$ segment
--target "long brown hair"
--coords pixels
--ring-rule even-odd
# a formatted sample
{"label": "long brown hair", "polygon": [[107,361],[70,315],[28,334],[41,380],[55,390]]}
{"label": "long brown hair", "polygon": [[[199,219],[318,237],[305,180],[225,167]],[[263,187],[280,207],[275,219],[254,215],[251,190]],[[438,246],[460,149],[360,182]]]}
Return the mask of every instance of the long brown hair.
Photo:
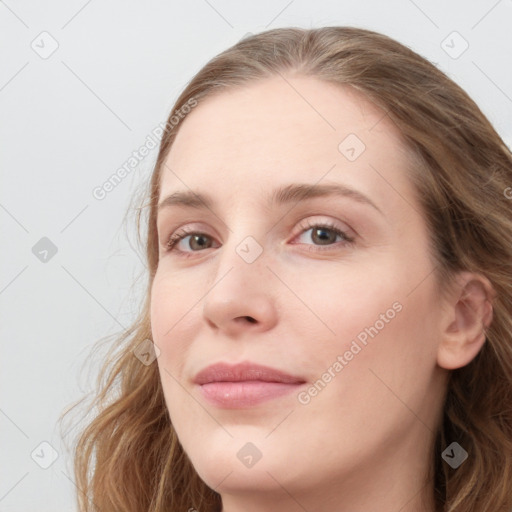
{"label": "long brown hair", "polygon": [[[143,242],[147,255],[147,291],[139,315],[131,327],[118,338],[106,358],[98,378],[98,388],[89,410],[96,409],[94,419],[82,430],[75,446],[74,467],[80,512],[163,512],[183,510],[220,511],[220,495],[208,487],[199,477],[179,443],[167,412],[156,362],[145,366],[132,352],[151,336],[149,309],[151,284],[158,265],[156,210],[163,164],[180,127],[170,117],[185,106],[218,92],[254,81],[290,72],[353,88],[384,110],[402,134],[414,163],[409,171],[424,210],[436,263],[435,272],[441,283],[448,283],[457,271],[466,270],[486,275],[495,289],[493,322],[486,331],[486,344],[469,365],[451,372],[443,415],[431,460],[431,478],[437,509],[449,512],[495,512],[512,510],[512,192],[512,154],[470,96],[431,63],[397,41],[373,31],[349,27],[330,27],[314,29],[289,28],[270,30],[244,39],[208,62],[191,80],[175,103],[165,129],[144,205],[139,211],[137,222],[140,237],[141,218],[148,229]],[[468,459],[455,470],[441,459],[441,452],[455,440],[469,453]]]}

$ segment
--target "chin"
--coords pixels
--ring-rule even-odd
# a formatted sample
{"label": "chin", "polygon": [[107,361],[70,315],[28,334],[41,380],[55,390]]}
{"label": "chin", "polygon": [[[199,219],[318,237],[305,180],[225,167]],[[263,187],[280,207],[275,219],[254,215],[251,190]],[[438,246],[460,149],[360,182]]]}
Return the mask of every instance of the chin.
{"label": "chin", "polygon": [[[222,434],[215,433],[210,437],[206,438],[209,442],[197,443],[197,438],[191,440],[191,446],[185,446],[186,452],[200,478],[211,488],[217,492],[227,492],[237,490],[275,490],[279,486],[273,476],[281,483],[283,479],[296,478],[292,473],[286,451],[282,445],[280,449],[264,439],[268,432],[261,436],[243,435],[244,428],[238,429],[237,433],[232,432],[237,429],[229,429],[235,436],[229,438],[221,427]],[[247,430],[254,431],[254,427]]]}

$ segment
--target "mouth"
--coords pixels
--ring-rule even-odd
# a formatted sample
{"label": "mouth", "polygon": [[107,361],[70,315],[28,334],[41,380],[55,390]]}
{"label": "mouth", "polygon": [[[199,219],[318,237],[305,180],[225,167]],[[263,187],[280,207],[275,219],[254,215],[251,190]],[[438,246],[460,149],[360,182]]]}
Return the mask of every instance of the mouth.
{"label": "mouth", "polygon": [[230,409],[252,407],[266,401],[283,397],[303,386],[306,382],[303,378],[289,374],[273,368],[248,362],[231,365],[225,363],[219,363],[208,367],[202,370],[195,376],[194,381],[200,388],[202,396],[210,403],[218,407]]}

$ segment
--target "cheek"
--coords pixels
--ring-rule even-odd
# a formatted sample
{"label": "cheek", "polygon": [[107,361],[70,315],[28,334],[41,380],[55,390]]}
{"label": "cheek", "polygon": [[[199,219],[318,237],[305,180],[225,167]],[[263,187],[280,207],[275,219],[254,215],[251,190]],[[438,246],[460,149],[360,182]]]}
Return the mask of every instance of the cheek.
{"label": "cheek", "polygon": [[[393,322],[400,307],[400,299],[403,295],[402,284],[388,269],[384,276],[373,269],[362,269],[359,273],[357,269],[323,276],[315,276],[314,285],[308,290],[305,286],[300,292],[303,296],[308,298],[308,304],[317,311],[320,319],[334,331],[336,338],[342,342],[350,340],[376,323],[379,331]],[[383,314],[385,319],[380,319]]]}
{"label": "cheek", "polygon": [[[427,379],[435,365],[437,343],[439,336],[439,301],[435,291],[433,278],[428,279],[412,292],[414,281],[400,269],[391,265],[379,267],[387,272],[369,269],[364,272],[347,274],[339,277],[323,278],[316,281],[316,289],[307,295],[313,308],[319,312],[320,318],[335,334],[324,337],[331,342],[315,347],[317,351],[312,357],[316,364],[316,371],[328,370],[342,356],[342,367],[357,367],[360,371],[351,374],[351,381],[363,379],[376,381],[369,369],[382,370],[392,385],[401,388],[412,383],[421,371]],[[339,364],[331,373],[337,369],[341,372]],[[318,321],[319,329],[323,326]],[[304,288],[301,293],[307,294]]]}
{"label": "cheek", "polygon": [[350,395],[359,403],[367,403],[372,410],[369,414],[374,416],[375,422],[386,411],[395,411],[397,416],[410,414],[403,404],[407,404],[413,410],[420,410],[431,385],[436,365],[436,350],[439,334],[437,329],[439,320],[435,294],[427,282],[424,288],[408,295],[410,289],[406,285],[403,289],[387,295],[385,301],[373,299],[370,316],[360,311],[360,319],[366,316],[366,322],[362,324],[352,324],[350,335],[346,339],[351,341],[345,344],[345,360],[350,359],[346,368],[343,393]]}
{"label": "cheek", "polygon": [[190,342],[193,338],[192,327],[190,321],[194,314],[193,304],[198,300],[189,299],[185,291],[176,280],[159,270],[155,276],[151,290],[151,302],[150,307],[151,325],[153,340],[160,350],[160,354],[157,361],[164,396],[171,418],[179,424],[187,423],[187,418],[182,412],[190,409],[189,397],[179,382],[183,381],[183,370],[190,348]]}
{"label": "cheek", "polygon": [[338,333],[332,342],[321,345],[319,350],[307,356],[315,371],[310,381],[311,385],[299,398],[301,410],[312,430],[325,431],[325,425],[336,425],[335,432],[358,433],[359,437],[375,445],[375,450],[385,440],[401,435],[418,422],[415,412],[427,422],[432,399],[427,396],[431,389],[435,362],[436,321],[435,296],[428,288],[407,296],[410,288],[405,285],[399,289],[387,288],[388,292],[362,293],[353,300],[338,293],[337,297],[344,309],[331,305],[329,310],[324,310],[324,314],[329,316],[332,328]]}
{"label": "cheek", "polygon": [[160,279],[157,272],[151,290],[151,296],[150,313],[153,341],[158,345],[161,350],[164,348],[160,342],[164,339],[166,332],[173,326],[172,317],[173,308],[171,306],[171,299],[168,295],[167,291],[167,287],[164,280]]}
{"label": "cheek", "polygon": [[182,367],[182,362],[185,358],[188,350],[189,340],[193,339],[193,331],[194,327],[192,320],[197,313],[196,308],[201,308],[203,304],[199,300],[201,294],[189,292],[195,288],[182,286],[178,279],[163,272],[157,271],[151,290],[151,300],[150,309],[152,334],[154,343],[158,346],[161,352],[159,362],[174,373],[178,367]]}
{"label": "cheek", "polygon": [[195,285],[190,276],[174,271],[172,272],[166,269],[165,265],[161,265],[156,272],[151,290],[151,308],[150,306],[153,333],[157,338],[168,337],[183,325],[187,323],[188,318],[192,312],[193,308],[199,305],[198,302],[204,292],[199,287]]}

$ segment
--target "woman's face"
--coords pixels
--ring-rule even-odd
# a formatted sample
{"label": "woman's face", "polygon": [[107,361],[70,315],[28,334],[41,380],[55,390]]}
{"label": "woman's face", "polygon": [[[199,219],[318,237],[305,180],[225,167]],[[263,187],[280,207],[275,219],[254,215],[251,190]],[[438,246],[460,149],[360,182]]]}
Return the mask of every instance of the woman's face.
{"label": "woman's face", "polygon": [[[423,473],[430,456],[432,435],[440,411],[446,373],[436,365],[436,350],[440,338],[442,305],[433,272],[426,224],[407,174],[407,159],[396,128],[383,112],[356,92],[310,78],[289,76],[268,79],[212,96],[191,111],[183,121],[163,169],[158,224],[160,259],[152,289],[151,316],[153,339],[161,352],[157,360],[167,407],[181,444],[201,478],[223,496],[224,510],[260,510],[267,501],[281,510],[322,510],[343,502],[352,511],[371,509],[371,504],[407,506],[424,490]],[[242,366],[230,373],[220,370],[205,373],[197,384],[198,373],[217,363]],[[260,364],[291,376],[287,379],[249,367]],[[170,252],[165,249],[171,235],[183,235]]]}

